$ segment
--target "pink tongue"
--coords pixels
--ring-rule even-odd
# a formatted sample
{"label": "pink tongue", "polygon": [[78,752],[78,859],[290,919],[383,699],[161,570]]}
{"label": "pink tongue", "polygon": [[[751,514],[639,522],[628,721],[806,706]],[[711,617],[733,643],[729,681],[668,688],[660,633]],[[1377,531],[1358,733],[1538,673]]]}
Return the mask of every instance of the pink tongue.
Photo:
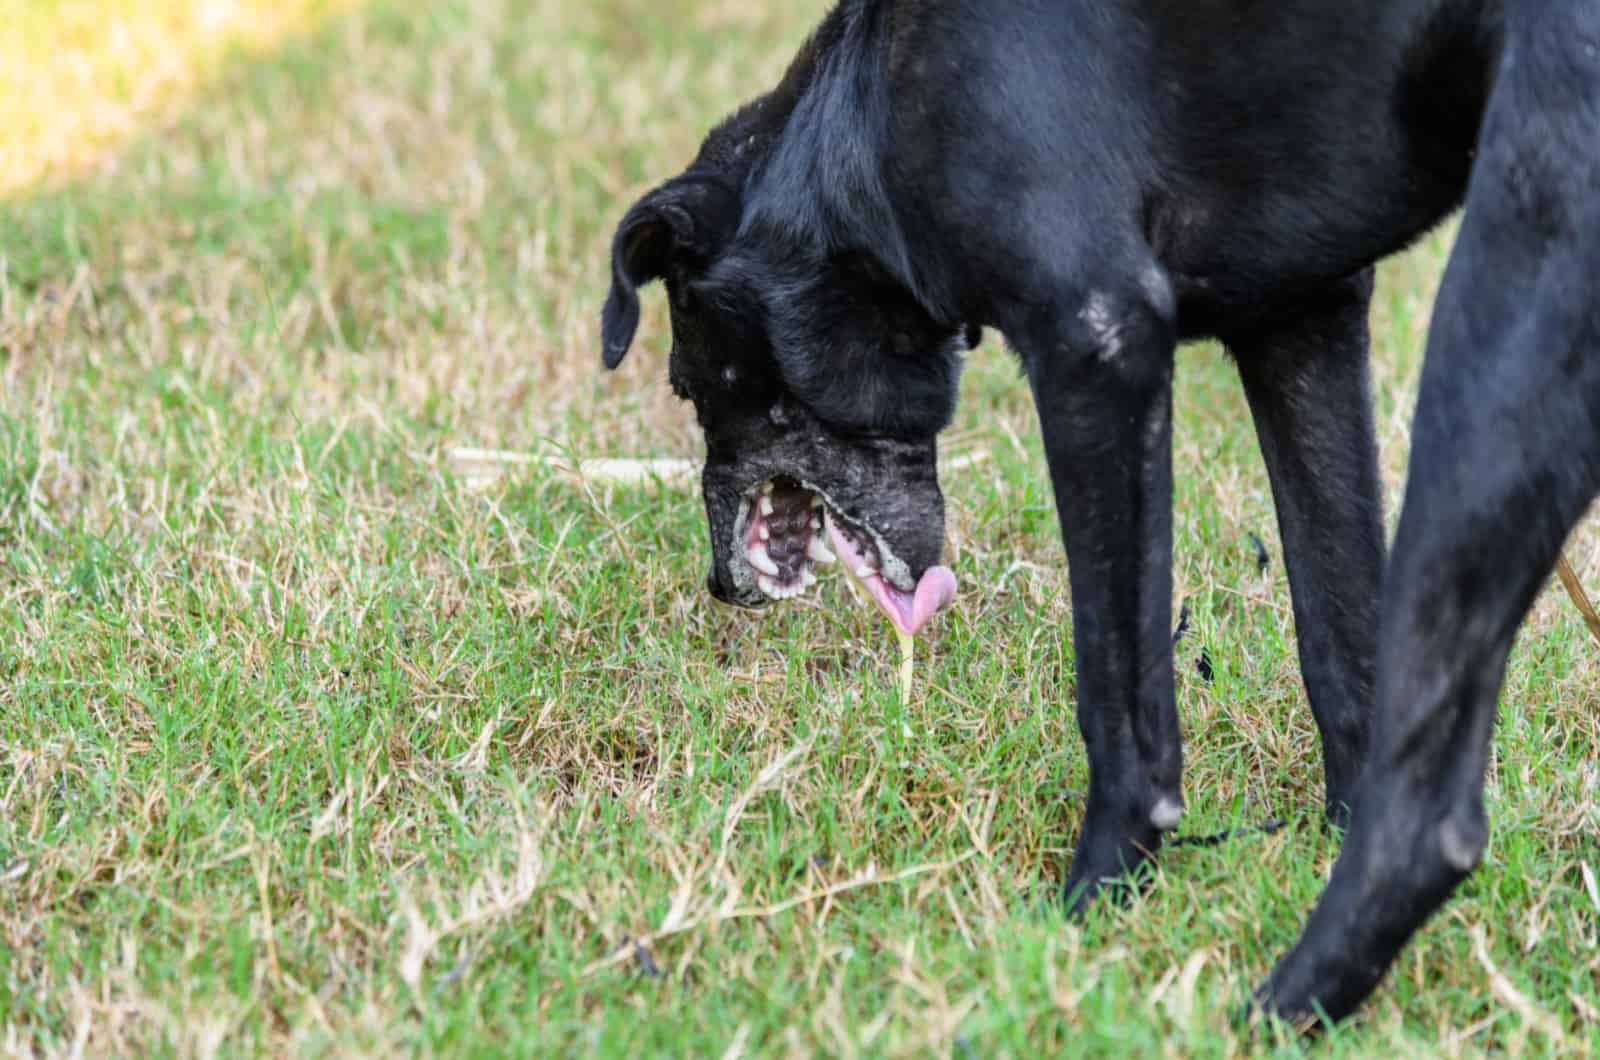
{"label": "pink tongue", "polygon": [[[914,635],[927,625],[934,615],[953,601],[957,590],[956,578],[950,568],[935,566],[925,571],[913,592],[904,591],[887,582],[881,574],[875,573],[862,580],[875,602],[901,632]],[[830,518],[827,524],[829,538],[842,563],[852,572],[862,565],[862,555],[837,529]]]}
{"label": "pink tongue", "polygon": [[[932,619],[935,614],[953,602],[957,591],[957,582],[952,570],[943,566],[935,566],[924,572],[912,597],[910,622],[903,624],[897,615],[896,624],[904,632],[916,634]],[[908,595],[890,586],[880,577],[878,581],[897,597],[896,608],[900,606],[899,601]]]}

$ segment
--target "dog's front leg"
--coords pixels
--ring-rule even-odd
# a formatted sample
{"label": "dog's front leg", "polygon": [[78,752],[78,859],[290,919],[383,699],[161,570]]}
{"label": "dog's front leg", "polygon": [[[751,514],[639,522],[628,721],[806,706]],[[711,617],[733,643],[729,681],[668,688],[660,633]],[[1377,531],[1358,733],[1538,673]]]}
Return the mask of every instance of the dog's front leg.
{"label": "dog's front leg", "polygon": [[1379,594],[1384,558],[1381,493],[1367,362],[1372,273],[1368,269],[1280,311],[1274,324],[1226,336],[1239,365],[1272,486],[1291,587],[1303,678],[1323,745],[1328,818],[1341,826],[1347,823],[1365,761],[1374,699]]}
{"label": "dog's front leg", "polygon": [[[1485,789],[1497,710],[1516,633],[1552,571],[1564,541],[1600,490],[1600,313],[1593,297],[1600,239],[1600,120],[1593,106],[1567,107],[1565,100],[1600,98],[1600,10],[1586,0],[1517,5],[1511,53],[1522,57],[1503,64],[1485,120],[1466,208],[1435,307],[1415,414],[1405,498],[1382,588],[1375,712],[1368,760],[1346,841],[1306,929],[1255,995],[1260,1007],[1309,1028],[1348,1015],[1373,990],[1404,946],[1485,857],[1490,834]],[[1552,95],[1547,71],[1567,71],[1559,96]],[[1469,918],[1506,915],[1486,900]]]}
{"label": "dog's front leg", "polygon": [[1087,746],[1090,778],[1085,818],[1065,889],[1072,910],[1081,911],[1105,884],[1131,874],[1154,854],[1163,832],[1176,827],[1182,814],[1180,734],[1174,695],[1171,626],[1171,383],[1175,333],[1166,280],[1152,266],[1141,281],[1119,285],[1093,285],[1007,332],[1024,359],[1040,419],[1069,566],[1077,673],[1078,722]]}

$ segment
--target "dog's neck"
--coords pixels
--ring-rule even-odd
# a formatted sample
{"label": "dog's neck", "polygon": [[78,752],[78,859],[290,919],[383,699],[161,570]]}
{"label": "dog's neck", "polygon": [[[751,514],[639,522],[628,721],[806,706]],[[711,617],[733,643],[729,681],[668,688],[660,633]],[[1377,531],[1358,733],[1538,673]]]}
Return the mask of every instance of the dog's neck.
{"label": "dog's neck", "polygon": [[875,0],[841,0],[807,41],[776,88],[735,113],[709,136],[696,163],[719,171],[741,189],[744,202],[741,234],[761,233],[764,244],[801,259],[852,251],[868,254],[930,309],[941,301],[915,266],[904,233],[893,209],[883,169],[888,107],[886,53],[878,38],[888,31],[889,5]]}

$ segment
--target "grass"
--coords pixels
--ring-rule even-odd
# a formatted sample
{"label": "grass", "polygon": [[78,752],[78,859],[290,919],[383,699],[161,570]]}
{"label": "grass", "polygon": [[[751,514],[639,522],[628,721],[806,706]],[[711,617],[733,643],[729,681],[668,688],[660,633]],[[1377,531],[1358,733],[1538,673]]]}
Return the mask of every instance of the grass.
{"label": "grass", "polygon": [[[812,600],[759,620],[714,608],[700,590],[706,544],[698,498],[684,492],[588,489],[530,467],[477,487],[446,456],[456,444],[633,456],[694,455],[693,417],[667,393],[665,309],[652,296],[635,356],[616,377],[598,373],[597,321],[610,227],[635,194],[682,165],[716,116],[773,80],[823,3],[737,4],[658,0],[441,0],[371,4],[213,68],[181,109],[77,176],[36,183],[0,202],[0,1053],[108,1054],[1039,1055],[1229,1056],[1246,1048],[1228,1014],[1295,935],[1336,851],[1313,824],[1321,768],[1301,685],[1270,498],[1231,366],[1213,347],[1184,353],[1178,395],[1177,585],[1194,621],[1178,660],[1192,831],[1286,817],[1281,834],[1169,854],[1147,896],[1069,925],[1043,900],[1062,875],[1083,791],[1065,572],[1031,407],[1009,356],[993,346],[974,356],[950,452],[986,450],[993,459],[948,476],[953,563],[967,591],[922,649],[917,696],[899,702],[893,638],[830,578]],[[1510,668],[1489,792],[1495,831],[1485,867],[1410,949],[1361,1018],[1312,1050],[1329,1056],[1593,1053],[1600,1042],[1600,656],[1558,588],[1542,596]],[[1373,319],[1390,511],[1403,479],[1407,421],[1446,233],[1387,266]],[[1600,534],[1592,523],[1572,543],[1579,576],[1600,585]],[[1265,540],[1273,562],[1259,573],[1251,533]]]}
{"label": "grass", "polygon": [[136,135],[142,122],[161,117],[168,103],[197,86],[223,62],[259,53],[299,26],[355,5],[353,0],[79,0],[0,0],[0,69],[14,72],[0,98],[0,127],[7,131],[0,143],[0,192],[17,191],[43,179],[60,178],[91,166]]}

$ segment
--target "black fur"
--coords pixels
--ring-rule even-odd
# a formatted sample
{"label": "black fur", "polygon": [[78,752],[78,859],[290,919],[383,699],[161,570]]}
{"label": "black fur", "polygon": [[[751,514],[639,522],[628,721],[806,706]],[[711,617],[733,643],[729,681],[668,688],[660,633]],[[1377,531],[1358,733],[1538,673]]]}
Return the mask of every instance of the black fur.
{"label": "black fur", "polygon": [[[604,329],[606,365],[619,364],[638,321],[637,287],[662,276],[673,302],[673,386],[695,405],[707,437],[706,501],[713,531],[712,592],[744,604],[729,515],[763,474],[809,475],[847,496],[852,516],[900,545],[916,573],[937,560],[943,511],[934,470],[934,436],[952,414],[960,349],[994,326],[1020,355],[1035,396],[1069,558],[1080,718],[1091,766],[1086,816],[1065,890],[1077,907],[1152,856],[1181,811],[1181,745],[1172,679],[1170,394],[1174,348],[1181,339],[1215,335],[1235,353],[1274,488],[1310,702],[1324,743],[1328,813],[1351,827],[1342,856],[1302,939],[1256,995],[1262,1008],[1291,1018],[1344,1017],[1372,990],[1399,950],[1480,859],[1488,831],[1481,794],[1495,703],[1513,636],[1565,535],[1600,488],[1600,16],[1592,0],[1110,0],[842,0],[799,55],[781,84],[715,129],[689,171],[639,203],[619,228]],[[1465,203],[1466,210],[1430,337],[1406,500],[1392,558],[1385,557],[1367,364],[1371,267]]]}

